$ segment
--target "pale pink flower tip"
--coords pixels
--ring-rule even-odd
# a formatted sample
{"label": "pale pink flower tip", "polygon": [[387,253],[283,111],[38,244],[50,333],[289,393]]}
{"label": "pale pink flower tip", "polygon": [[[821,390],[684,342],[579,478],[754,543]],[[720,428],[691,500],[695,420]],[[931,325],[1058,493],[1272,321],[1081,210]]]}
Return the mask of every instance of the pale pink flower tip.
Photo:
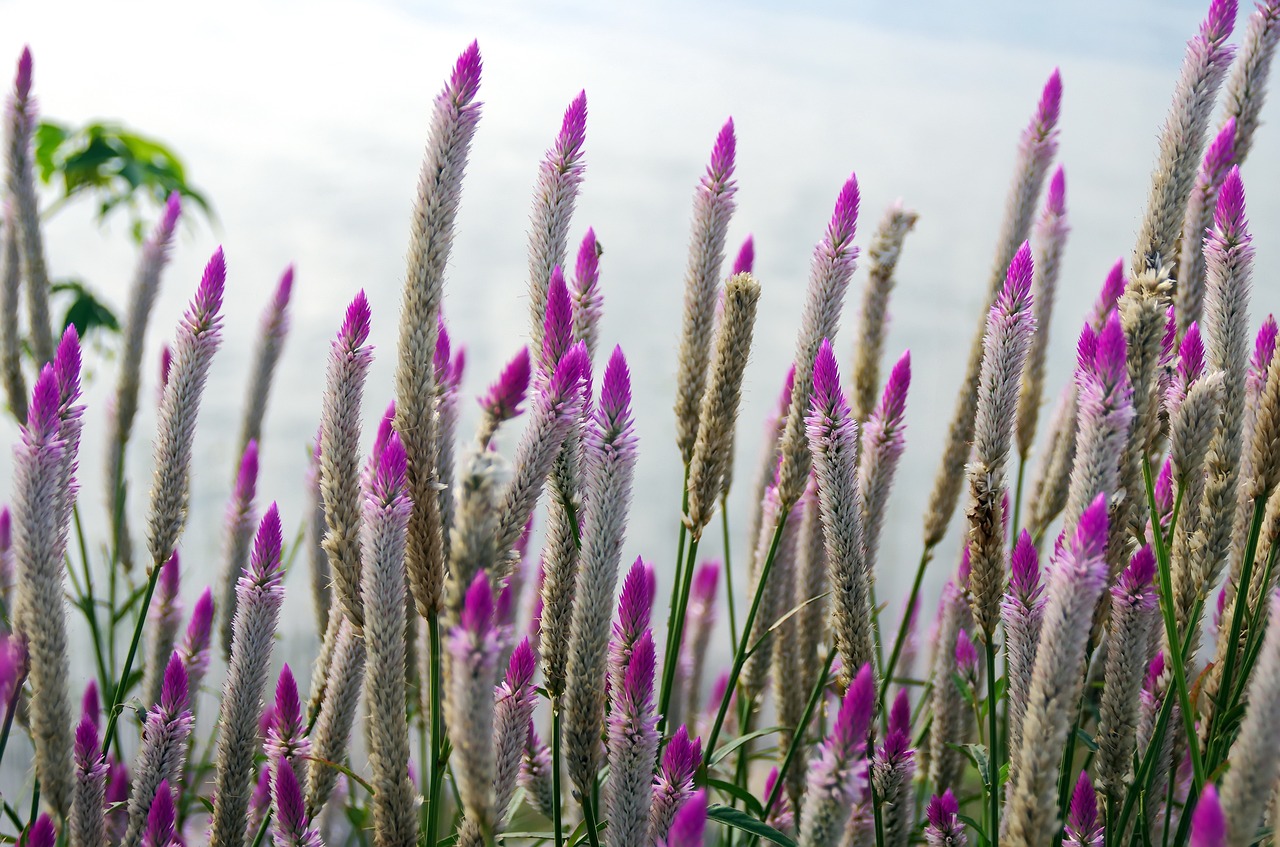
{"label": "pale pink flower tip", "polygon": [[710,190],[722,192],[731,187],[730,182],[735,166],[736,142],[733,119],[730,117],[719,131],[712,154],[705,183]]}
{"label": "pale pink flower tip", "polygon": [[161,708],[170,715],[175,715],[186,708],[188,700],[188,676],[179,653],[175,651],[171,656],[164,672],[161,695]]}
{"label": "pale pink flower tip", "polygon": [[1245,193],[1238,166],[1233,166],[1227,175],[1219,192],[1217,204],[1214,215],[1214,225],[1228,239],[1237,238],[1243,231],[1247,223],[1245,219]]}
{"label": "pale pink flower tip", "polygon": [[15,87],[18,99],[25,101],[29,96],[32,83],[33,71],[33,60],[29,46],[24,46],[18,62],[15,80]]}
{"label": "pale pink flower tip", "polygon": [[1200,29],[1200,34],[1205,40],[1215,44],[1226,40],[1232,33],[1237,15],[1237,0],[1213,0]]}
{"label": "pale pink flower tip", "polygon": [[1232,164],[1235,153],[1236,120],[1233,115],[1225,123],[1207,150],[1204,159],[1204,170],[1211,175],[1219,175]]}
{"label": "pale pink flower tip", "polygon": [[1055,68],[1045,84],[1034,120],[1037,132],[1042,138],[1050,134],[1054,129],[1059,119],[1063,89],[1060,70]]}
{"label": "pale pink flower tip", "polygon": [[671,783],[679,785],[691,780],[695,772],[701,764],[702,758],[701,743],[699,739],[690,737],[686,726],[681,725],[665,748],[662,761],[662,769]]}
{"label": "pale pink flower tip", "polygon": [[1067,829],[1075,834],[1081,844],[1090,843],[1098,828],[1098,808],[1097,797],[1088,774],[1082,771],[1079,776],[1069,804]]}
{"label": "pale pink flower tip", "polygon": [[213,315],[221,308],[226,278],[226,264],[223,249],[219,246],[208,261],[193,303],[193,310],[196,315],[206,318]]}
{"label": "pale pink flower tip", "polygon": [[251,556],[249,569],[255,581],[268,581],[279,578],[279,567],[281,562],[282,540],[281,522],[277,505],[273,502],[260,522]]}
{"label": "pale pink flower tip", "polygon": [[600,410],[604,420],[614,426],[622,419],[627,417],[631,400],[631,385],[630,374],[626,359],[620,346],[615,346],[606,367],[600,397]]}
{"label": "pale pink flower tip", "polygon": [[1093,501],[1080,518],[1075,535],[1075,545],[1081,556],[1091,557],[1099,555],[1106,545],[1108,530],[1107,493],[1100,493]]}
{"label": "pale pink flower tip", "polygon": [[814,366],[813,377],[813,404],[817,409],[830,410],[838,406],[843,398],[841,391],[839,373],[833,350],[829,340],[824,338],[821,342]]}
{"label": "pale pink flower tip", "polygon": [[473,41],[458,58],[451,75],[448,90],[456,106],[464,106],[472,101],[479,89],[482,66],[482,60],[477,41]]}
{"label": "pale pink flower tip", "polygon": [[26,842],[27,847],[54,847],[57,837],[53,822],[48,813],[42,813],[28,831]]}
{"label": "pale pink flower tip", "polygon": [[466,631],[482,637],[489,632],[493,624],[494,609],[493,598],[487,575],[482,572],[478,572],[467,591],[461,616],[461,625]]}
{"label": "pale pink flower tip", "polygon": [[526,396],[531,374],[531,367],[528,349],[523,347],[505,367],[498,378],[479,401],[480,405],[496,417],[503,420],[513,418],[521,412],[520,405]]}
{"label": "pale pink flower tip", "polygon": [[292,289],[294,281],[295,271],[295,266],[291,264],[286,267],[283,273],[277,287],[274,299],[274,305],[277,310],[281,310],[288,305],[291,298]]}
{"label": "pale pink flower tip", "polygon": [[587,111],[587,101],[584,89],[578,94],[565,111],[560,132],[556,141],[556,151],[563,159],[570,160],[575,158],[580,154],[585,138]]}
{"label": "pale pink flower tip", "polygon": [[705,789],[698,789],[676,812],[666,839],[666,847],[703,847],[705,840],[705,830],[708,817],[708,801]]}
{"label": "pale pink flower tip", "polygon": [[619,600],[619,613],[618,626],[620,631],[632,639],[648,624],[656,591],[656,577],[652,567],[638,556],[625,578]]}
{"label": "pale pink flower tip", "polygon": [[557,265],[552,270],[548,290],[548,298],[544,322],[543,359],[546,366],[553,367],[564,355],[572,343],[572,302],[561,267]]}
{"label": "pale pink flower tip", "polygon": [[176,811],[172,792],[168,780],[162,780],[158,786],[148,814],[147,828],[143,838],[143,847],[170,847],[175,838]]}
{"label": "pale pink flower tip", "polygon": [[407,469],[407,458],[405,449],[398,433],[392,431],[378,458],[378,468],[373,488],[377,496],[385,500],[391,500],[398,496],[405,489]]}
{"label": "pale pink flower tip", "polygon": [[893,428],[899,427],[904,416],[907,397],[911,379],[911,366],[910,351],[906,350],[894,366],[886,383],[882,396],[879,417]]}
{"label": "pale pink flower tip", "polygon": [[708,561],[701,564],[695,572],[691,592],[691,596],[704,603],[709,603],[714,600],[717,589],[719,576],[722,565],[719,561]]}
{"label": "pale pink flower tip", "polygon": [[837,718],[832,730],[832,737],[843,749],[852,750],[865,742],[875,702],[875,689],[870,663],[866,663],[860,670],[850,685],[841,703]]}
{"label": "pale pink flower tip", "polygon": [[1226,823],[1215,786],[1207,783],[1196,805],[1192,820],[1190,842],[1191,847],[1222,847],[1226,842]]}
{"label": "pale pink flower tip", "polygon": [[753,272],[754,262],[755,257],[754,252],[754,241],[752,235],[748,235],[741,246],[732,268],[732,274],[749,273]]}
{"label": "pale pink flower tip", "polygon": [[168,195],[163,216],[161,220],[161,229],[167,233],[172,233],[176,227],[177,222],[180,217],[182,208],[181,201],[181,196],[179,192],[175,190]]}
{"label": "pale pink flower tip", "polygon": [[855,234],[860,202],[860,194],[856,174],[851,174],[841,190],[829,226],[827,238],[833,248],[838,251],[846,248]]}
{"label": "pale pink flower tip", "polygon": [[1063,166],[1059,165],[1051,179],[1046,199],[1046,207],[1053,215],[1062,216],[1066,213],[1065,182],[1065,171]]}
{"label": "pale pink flower tip", "polygon": [[344,321],[339,333],[339,337],[347,350],[353,350],[363,344],[367,339],[370,330],[371,318],[371,311],[364,291],[360,290],[346,310]]}
{"label": "pale pink flower tip", "polygon": [[527,687],[532,681],[536,666],[536,656],[527,636],[520,642],[512,653],[508,666],[505,679],[509,688],[514,691]]}
{"label": "pale pink flower tip", "polygon": [[1009,266],[1004,286],[997,300],[997,307],[1006,313],[1017,312],[1029,307],[1031,298],[1031,287],[1034,267],[1029,243],[1024,241],[1015,254]]}

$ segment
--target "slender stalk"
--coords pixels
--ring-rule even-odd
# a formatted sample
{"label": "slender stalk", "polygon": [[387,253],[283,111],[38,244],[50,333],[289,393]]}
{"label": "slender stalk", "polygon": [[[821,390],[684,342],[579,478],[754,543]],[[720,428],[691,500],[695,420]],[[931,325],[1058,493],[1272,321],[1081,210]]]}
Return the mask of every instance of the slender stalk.
{"label": "slender stalk", "polygon": [[438,614],[434,613],[427,618],[428,630],[430,670],[431,722],[429,747],[430,795],[427,812],[426,841],[427,845],[434,845],[438,831],[443,773],[441,751],[446,739],[443,719],[441,689],[441,644]]}
{"label": "slender stalk", "polygon": [[591,847],[600,847],[598,832],[598,825],[596,815],[594,797],[594,791],[583,796],[581,805],[583,809],[587,838]]}
{"label": "slender stalk", "polygon": [[[660,691],[660,712],[659,737],[663,735],[666,708],[669,698],[667,670],[673,663],[673,648],[678,654],[679,642],[673,636],[682,622],[678,617],[682,588],[686,583],[685,551],[688,538],[688,528],[682,519],[680,523],[673,594],[669,606],[664,653],[663,676]],[[690,465],[686,461],[684,469],[681,514],[682,518],[688,512]]]}
{"label": "slender stalk", "polygon": [[780,512],[777,526],[774,533],[767,558],[761,568],[757,585],[747,616],[743,623],[743,635],[741,641],[735,650],[734,660],[723,696],[705,748],[707,753],[702,766],[705,775],[706,763],[714,751],[726,718],[731,696],[737,684],[749,652],[746,643],[760,608],[766,584],[774,563],[787,518],[787,512]]}
{"label": "slender stalk", "polygon": [[95,652],[95,658],[101,680],[108,679],[105,659],[102,647],[102,638],[97,616],[97,601],[94,593],[87,549],[87,543],[77,503],[73,507],[73,519],[85,583],[85,597],[84,612],[89,624]]}
{"label": "slender stalk", "polygon": [[[1176,621],[1172,604],[1173,592],[1168,549],[1164,543],[1163,535],[1158,530],[1152,534],[1156,541],[1158,573],[1161,584],[1161,608],[1163,615],[1167,640],[1172,650],[1176,648],[1176,655],[1171,657],[1172,668],[1188,742],[1188,748],[1193,768],[1196,790],[1200,789],[1205,783],[1205,771],[1198,741],[1186,677],[1184,658],[1185,652],[1178,637]],[[1149,458],[1143,456],[1142,468],[1151,522],[1159,528],[1159,516],[1156,510],[1153,480]],[[1198,628],[1198,615],[1188,619],[1188,634]]]}
{"label": "slender stalk", "polygon": [[664,662],[662,684],[660,691],[658,732],[660,738],[665,736],[667,714],[675,678],[675,674],[679,659],[679,655],[688,600],[691,590],[700,538],[694,535],[688,543],[688,552],[677,587],[677,596],[673,597],[674,629],[668,631],[666,656]]}
{"label": "slender stalk", "polygon": [[6,748],[21,692],[23,685],[15,684],[6,705],[3,725],[0,729],[0,762],[2,762]]}
{"label": "slender stalk", "polygon": [[911,615],[918,601],[924,575],[932,556],[933,546],[926,544],[916,571],[903,619],[900,626],[887,664],[882,672],[882,684],[878,700],[878,710],[883,714],[887,714],[884,707],[888,689],[904,646]]}
{"label": "slender stalk", "polygon": [[105,757],[111,746],[132,669],[147,619],[150,605],[161,570],[161,562],[155,562],[151,568],[131,641],[121,673],[113,692],[103,739],[102,753]]}
{"label": "slender stalk", "polygon": [[552,749],[553,815],[554,838],[556,847],[564,847],[564,843],[561,804],[561,741],[562,721],[558,698],[552,700]]}
{"label": "slender stalk", "polygon": [[723,556],[727,604],[729,617],[731,642],[736,647],[738,641],[734,593],[732,579],[732,572],[730,548],[730,538],[727,497],[727,493],[721,496],[721,517],[723,548]]}
{"label": "slender stalk", "polygon": [[[986,657],[988,700],[987,708],[988,716],[989,741],[988,746],[990,783],[986,786],[989,793],[989,842],[992,847],[998,847],[1000,822],[997,751],[998,728],[996,663],[995,658],[996,646],[993,635],[986,638]],[[1020,466],[1019,481],[1022,476]]]}
{"label": "slender stalk", "polygon": [[1015,544],[1019,534],[1021,512],[1023,500],[1026,467],[1027,463],[1027,457],[1020,454],[1019,459],[1014,497],[1010,539],[1010,548]]}

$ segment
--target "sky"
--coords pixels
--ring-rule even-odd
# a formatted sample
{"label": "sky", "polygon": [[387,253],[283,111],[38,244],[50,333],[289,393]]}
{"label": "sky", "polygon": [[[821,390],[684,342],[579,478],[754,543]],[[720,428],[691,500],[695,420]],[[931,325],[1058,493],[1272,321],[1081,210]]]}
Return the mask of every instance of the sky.
{"label": "sky", "polygon": [[[287,527],[301,523],[307,443],[317,427],[326,351],[348,301],[362,288],[372,303],[376,358],[365,397],[369,432],[390,395],[408,221],[433,99],[458,53],[476,38],[484,55],[483,115],[473,148],[446,285],[446,315],[453,337],[468,347],[465,394],[478,394],[527,337],[526,232],[536,167],[577,91],[588,94],[587,173],[570,240],[592,225],[602,244],[603,345],[621,344],[633,368],[641,455],[624,564],[641,554],[669,575],[678,526],[680,473],[671,409],[692,193],[721,124],[732,115],[738,136],[738,209],[730,229],[730,251],[753,233],[763,294],[739,429],[731,552],[739,564],[764,421],[792,355],[811,254],[844,180],[856,172],[863,193],[858,243],[864,247],[885,207],[898,198],[921,215],[900,262],[885,357],[912,350],[914,373],[907,414],[908,444],[882,543],[880,598],[898,604],[920,553],[920,519],[965,357],[982,305],[1018,136],[1052,70],[1060,67],[1065,88],[1059,160],[1065,165],[1071,228],[1051,340],[1048,398],[1067,380],[1078,325],[1112,263],[1132,250],[1159,134],[1185,46],[1205,8],[1190,2],[989,3],[681,3],[253,2],[211,4],[0,1],[0,67],[29,43],[36,58],[35,91],[46,117],[67,123],[112,118],[172,144],[217,210],[217,224],[184,224],[149,333],[143,397],[154,396],[155,362],[215,245],[224,245],[229,269],[224,346],[213,367],[197,440],[192,516],[183,545],[189,599],[218,576],[224,506],[234,473],[233,447],[259,314],[284,266],[297,264],[292,325],[263,436],[261,498],[278,500]],[[45,238],[53,276],[81,276],[119,307],[135,258],[122,223],[99,229],[86,208],[72,206],[49,222]],[[1280,136],[1264,124],[1243,173],[1259,245],[1254,322],[1280,305],[1271,235],[1280,224]],[[91,527],[101,518],[103,415],[116,364],[93,362],[80,501]],[[140,527],[151,470],[152,407],[144,403],[129,464],[134,525]],[[284,654],[305,662],[314,651],[305,582],[291,578]],[[854,278],[836,351],[847,374],[865,269]],[[954,566],[958,519],[927,581],[931,597]],[[460,431],[469,433],[477,416],[468,400]],[[9,488],[11,472],[0,463],[0,498]],[[13,426],[0,426],[0,442],[13,443]]]}

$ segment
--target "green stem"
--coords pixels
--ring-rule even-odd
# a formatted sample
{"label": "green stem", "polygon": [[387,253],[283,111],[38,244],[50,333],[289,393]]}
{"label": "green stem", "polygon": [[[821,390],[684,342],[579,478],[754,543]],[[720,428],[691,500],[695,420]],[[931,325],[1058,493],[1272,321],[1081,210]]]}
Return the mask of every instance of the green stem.
{"label": "green stem", "polygon": [[[787,511],[780,511],[778,520],[766,559],[761,568],[751,604],[747,616],[743,622],[742,636],[736,649],[734,660],[723,696],[705,748],[708,757],[714,753],[727,713],[732,694],[736,687],[748,654],[747,644],[762,602],[765,587],[774,563],[787,518]],[[704,757],[703,768],[705,774],[707,757]]]}
{"label": "green stem", "polygon": [[[1184,658],[1185,654],[1178,637],[1177,626],[1173,608],[1173,592],[1169,554],[1164,542],[1163,534],[1158,531],[1159,517],[1156,511],[1152,473],[1149,459],[1143,456],[1142,467],[1151,522],[1157,529],[1152,535],[1156,542],[1158,571],[1161,585],[1161,608],[1164,620],[1166,638],[1171,650],[1176,650],[1176,655],[1171,657],[1172,669],[1184,723],[1197,791],[1205,784],[1205,770],[1199,747],[1194,714],[1191,709]],[[1187,629],[1189,634],[1198,629],[1198,617],[1188,618]]]}
{"label": "green stem", "polygon": [[586,792],[582,798],[582,805],[586,827],[586,834],[591,847],[599,847],[598,823],[595,810],[595,805],[593,799],[593,792]]}
{"label": "green stem", "polygon": [[89,624],[94,646],[96,662],[100,680],[104,681],[108,678],[101,633],[96,612],[97,601],[94,592],[87,548],[87,543],[77,503],[73,508],[73,519],[81,561],[85,588],[85,596],[84,613]]}
{"label": "green stem", "polygon": [[21,692],[22,686],[21,681],[15,679],[12,691],[7,701],[3,725],[0,729],[0,762],[2,762],[6,748]]}
{"label": "green stem", "polygon": [[986,656],[988,701],[987,705],[989,736],[988,749],[990,782],[988,786],[989,796],[989,842],[992,847],[998,847],[1000,819],[999,798],[998,736],[997,681],[995,669],[996,665],[995,659],[996,649],[994,632],[986,636]]}
{"label": "green stem", "polygon": [[926,545],[923,551],[916,571],[904,614],[887,664],[883,670],[879,699],[879,711],[885,713],[884,706],[890,682],[904,647],[912,615],[918,601],[924,575],[932,556],[932,546]]}
{"label": "green stem", "polygon": [[147,619],[150,605],[162,567],[163,562],[155,561],[151,568],[141,606],[138,611],[137,620],[123,667],[113,693],[103,740],[102,753],[105,756],[111,747],[132,669]]}
{"label": "green stem", "polygon": [[443,719],[441,683],[441,641],[438,613],[428,615],[429,682],[431,703],[429,755],[430,789],[427,813],[427,845],[435,845],[438,830],[442,797],[443,771],[441,757],[442,746],[445,742],[445,731]]}
{"label": "green stem", "polygon": [[692,533],[681,580],[677,585],[677,594],[673,597],[674,629],[668,630],[666,656],[663,668],[662,684],[660,689],[658,734],[660,738],[665,736],[666,720],[677,668],[689,595],[691,591],[695,563],[701,536]]}
{"label": "green stem", "polygon": [[732,579],[732,572],[730,548],[730,536],[727,497],[727,493],[721,497],[721,518],[723,545],[723,564],[728,612],[729,616],[731,642],[736,646],[738,639],[738,633],[736,617],[735,600]]}
{"label": "green stem", "polygon": [[564,841],[561,808],[561,740],[561,714],[558,698],[552,698],[552,732],[553,736],[552,747],[553,817],[554,837],[556,847],[564,847]]}
{"label": "green stem", "polygon": [[833,647],[828,652],[824,667],[817,679],[779,769],[778,776],[763,807],[766,819],[780,798],[785,777],[796,756],[799,752],[803,738],[809,723],[820,701],[837,654]]}
{"label": "green stem", "polygon": [[1011,546],[1016,544],[1021,525],[1020,520],[1024,489],[1025,474],[1027,459],[1025,455],[1020,455],[1017,473],[1010,536]]}

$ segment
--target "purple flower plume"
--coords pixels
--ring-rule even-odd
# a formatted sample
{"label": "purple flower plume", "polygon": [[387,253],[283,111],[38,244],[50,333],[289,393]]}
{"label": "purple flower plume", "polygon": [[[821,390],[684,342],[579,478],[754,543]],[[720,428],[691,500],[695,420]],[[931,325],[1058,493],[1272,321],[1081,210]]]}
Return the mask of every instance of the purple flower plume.
{"label": "purple flower plume", "polygon": [[494,831],[497,815],[494,792],[495,756],[493,741],[495,706],[494,687],[497,682],[501,633],[495,627],[493,594],[486,574],[482,570],[475,575],[466,593],[457,626],[450,634],[446,645],[451,653],[453,672],[445,705],[450,739],[457,756],[454,765],[458,789],[466,816],[483,831]]}
{"label": "purple flower plume", "polygon": [[869,662],[861,668],[848,687],[831,730],[809,770],[804,806],[802,812],[799,844],[808,847],[838,843],[852,809],[866,799],[867,779],[866,744],[875,701],[875,685],[872,669]]}
{"label": "purple flower plume", "polygon": [[529,352],[527,347],[521,349],[504,368],[496,381],[492,383],[486,393],[478,401],[490,423],[487,430],[482,430],[482,438],[487,443],[498,423],[518,416],[521,412],[520,404],[524,401],[530,383],[531,367]]}
{"label": "purple flower plume", "polygon": [[275,844],[279,847],[322,847],[322,842],[318,833],[309,827],[303,795],[298,778],[292,768],[284,767],[276,770],[272,788],[274,798],[275,824],[274,830]]}
{"label": "purple flower plume", "polygon": [[663,752],[660,768],[654,782],[652,803],[649,820],[649,838],[651,842],[666,838],[679,809],[687,802],[694,790],[694,776],[702,761],[701,741],[689,737],[688,729],[683,724],[668,743]]}
{"label": "purple flower plume", "polygon": [[589,227],[579,247],[571,290],[573,302],[573,321],[574,339],[585,343],[590,354],[594,355],[597,345],[600,319],[602,315],[604,303],[599,284],[599,260],[603,251],[597,240],[593,229]]}
{"label": "purple flower plume", "polygon": [[1088,774],[1082,771],[1078,779],[1070,801],[1065,829],[1064,847],[1100,847],[1103,843],[1103,830],[1099,814],[1097,797]]}
{"label": "purple flower plume", "polygon": [[186,668],[190,685],[194,689],[198,689],[208,668],[210,656],[210,646],[214,608],[214,603],[211,588],[206,588],[195,604],[184,636],[178,648]]}
{"label": "purple flower plume", "polygon": [[612,708],[609,716],[606,742],[610,775],[605,801],[607,817],[616,834],[611,837],[611,843],[620,847],[648,847],[652,842],[647,838],[653,789],[653,775],[659,740],[654,700],[655,648],[651,630],[646,628],[631,646],[620,686],[611,689]]}
{"label": "purple flower plume", "polygon": [[968,842],[963,825],[959,819],[959,802],[949,787],[941,796],[935,795],[929,802],[926,812],[926,825],[924,830],[925,842],[931,847],[965,847]]}
{"label": "purple flower plume", "polygon": [[1022,722],[1025,712],[1044,609],[1044,602],[1038,554],[1030,533],[1024,529],[1020,534],[1011,555],[1011,575],[1007,592],[1002,603],[1002,620],[1005,625],[1009,731],[1009,750],[1016,750],[1021,742]]}
{"label": "purple flower plume", "polygon": [[622,687],[635,643],[649,626],[652,608],[656,592],[656,575],[652,566],[638,557],[625,576],[618,603],[618,616],[614,623],[609,652],[609,685],[616,690]]}
{"label": "purple flower plume", "polygon": [[698,789],[677,811],[664,843],[666,847],[703,847],[705,843],[705,833],[708,816],[708,802],[706,789]]}
{"label": "purple flower plume", "polygon": [[29,847],[54,847],[57,839],[57,834],[51,817],[46,813],[42,813],[34,824],[30,826],[26,833],[25,844]]}
{"label": "purple flower plume", "polygon": [[504,679],[497,689],[494,722],[495,772],[494,780],[495,806],[498,825],[503,825],[521,772],[522,759],[537,696],[533,683],[537,657],[527,637],[512,652]]}
{"label": "purple flower plume", "polygon": [[1226,847],[1227,824],[1218,797],[1217,789],[1211,784],[1207,784],[1201,794],[1192,816],[1190,839],[1190,847]]}
{"label": "purple flower plume", "polygon": [[153,800],[149,805],[146,828],[142,841],[143,847],[170,847],[178,842],[175,830],[176,812],[173,795],[169,782],[165,779],[156,788]]}
{"label": "purple flower plume", "polygon": [[104,810],[104,798],[108,766],[102,754],[96,715],[85,713],[76,729],[74,755],[76,773],[70,820],[71,843],[78,845],[107,844],[106,821]]}
{"label": "purple flower plume", "polygon": [[755,256],[754,240],[752,235],[748,235],[741,246],[733,264],[731,272],[734,275],[741,273],[752,273],[754,268]]}
{"label": "purple flower plume", "polygon": [[192,713],[188,707],[189,689],[188,679],[179,654],[174,652],[164,672],[160,700],[147,714],[143,729],[143,742],[135,763],[136,770],[128,806],[128,825],[123,844],[127,847],[135,847],[150,828],[148,809],[154,805],[150,800],[163,787],[180,782],[188,750],[188,743],[193,723]]}

